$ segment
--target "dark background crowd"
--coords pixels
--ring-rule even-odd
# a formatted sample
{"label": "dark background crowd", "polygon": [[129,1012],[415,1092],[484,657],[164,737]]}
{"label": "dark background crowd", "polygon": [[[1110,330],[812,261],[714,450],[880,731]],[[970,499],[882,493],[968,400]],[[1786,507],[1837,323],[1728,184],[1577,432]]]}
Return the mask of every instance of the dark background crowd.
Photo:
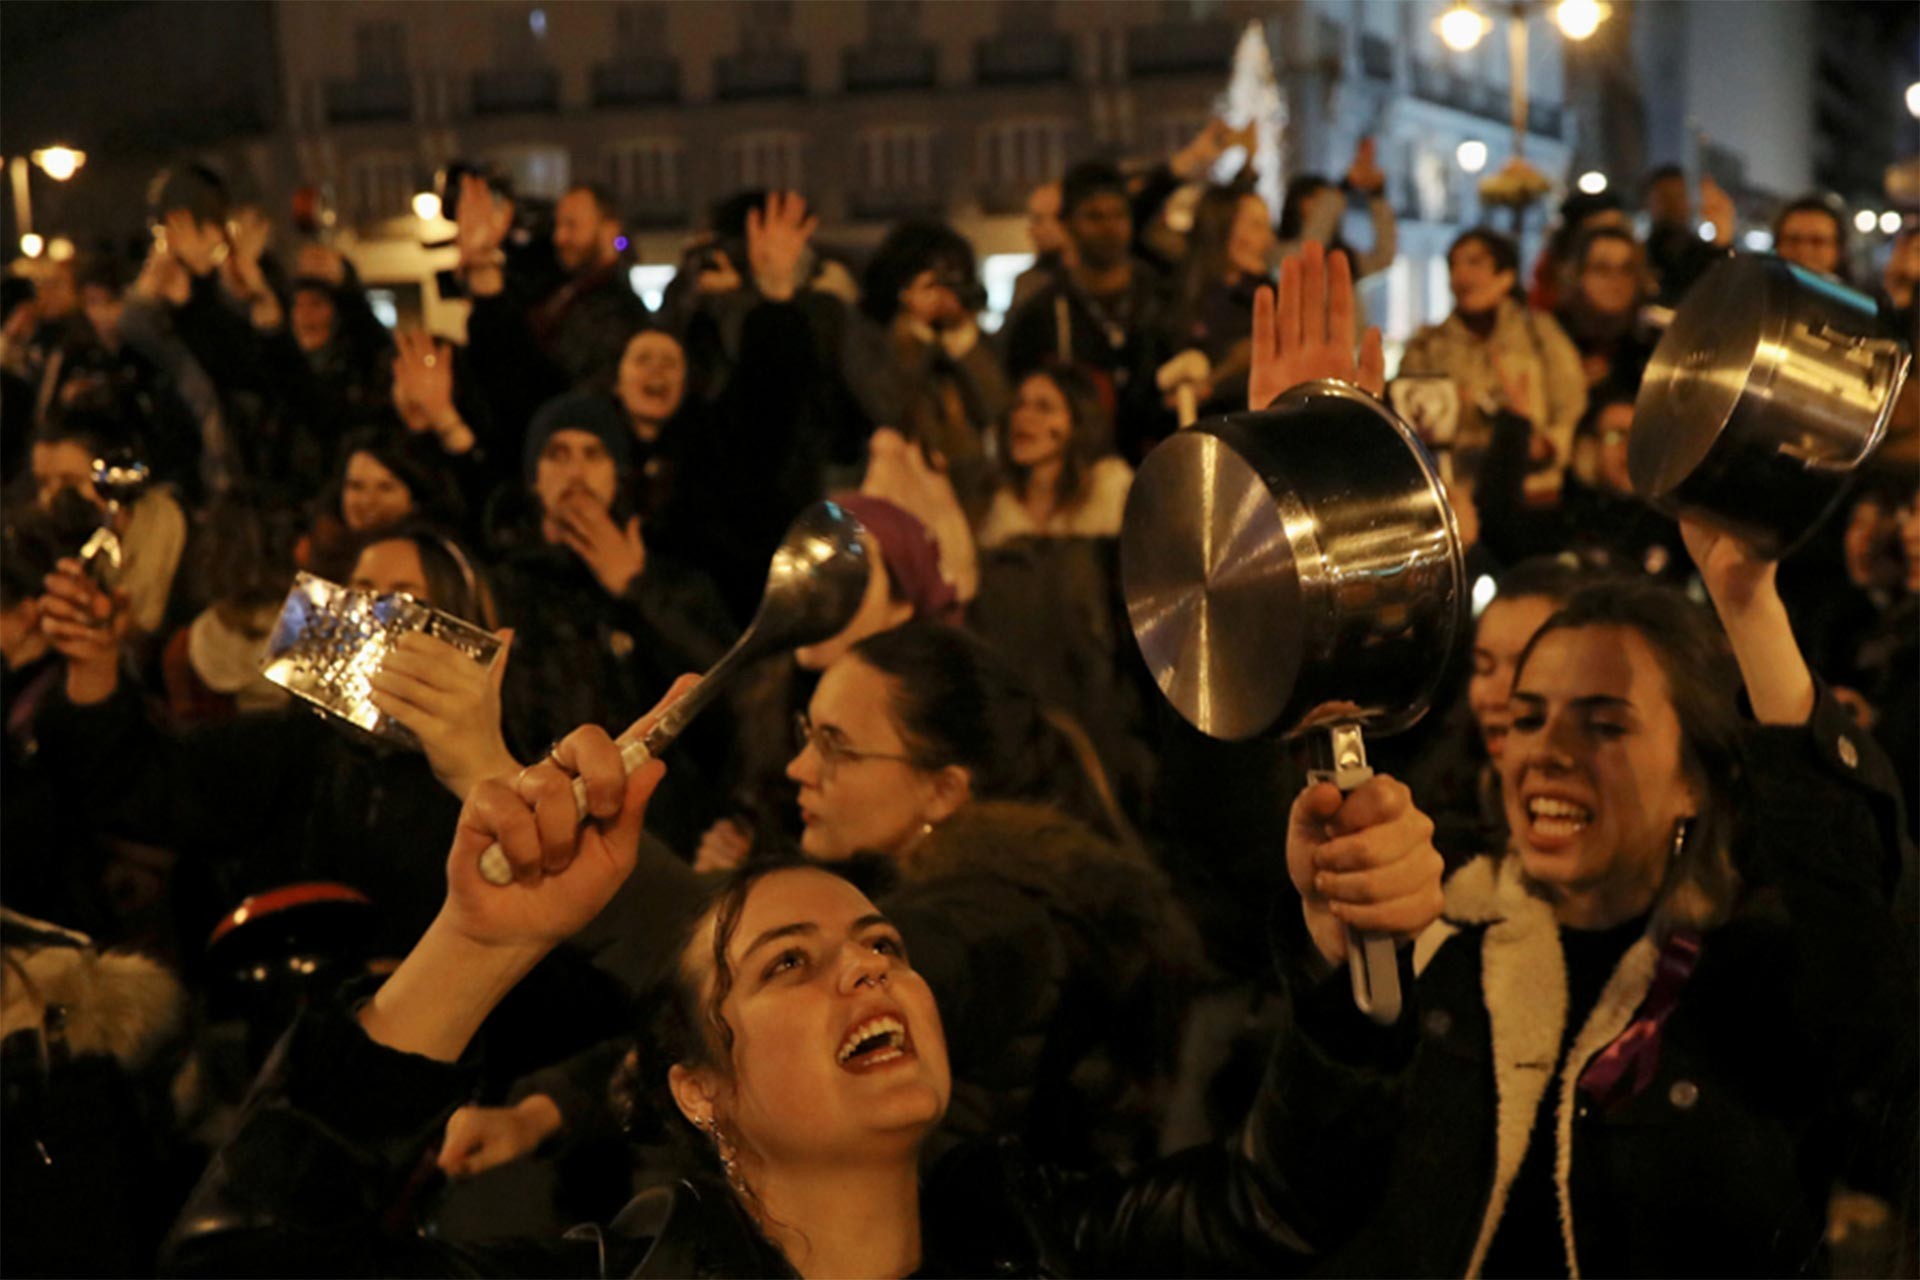
{"label": "dark background crowd", "polygon": [[[981,1130],[1002,1123],[1010,1092],[1028,1140],[1065,1164],[1134,1160],[1228,1132],[1258,1078],[1269,903],[1289,890],[1276,847],[1301,773],[1283,745],[1206,740],[1166,708],[1132,641],[1115,550],[1133,469],[1184,417],[1246,409],[1254,292],[1306,242],[1347,249],[1362,277],[1393,258],[1383,166],[1364,142],[1346,173],[1296,178],[1270,209],[1252,181],[1209,178],[1235,136],[1218,123],[1154,164],[1078,163],[1032,199],[1036,259],[1000,332],[986,333],[975,247],[941,221],[904,221],[861,257],[821,246],[804,192],[742,190],[710,208],[656,311],[632,290],[621,209],[592,184],[539,203],[483,168],[454,172],[442,192],[460,260],[442,286],[471,302],[464,342],[381,324],[349,259],[271,210],[232,201],[219,173],[183,163],[155,182],[143,260],[90,252],[9,275],[0,338],[0,450],[6,498],[0,617],[5,672],[4,889],[10,974],[6,1052],[6,1249],[10,1273],[141,1273],[292,1013],[391,966],[435,916],[459,802],[480,779],[520,770],[579,724],[621,730],[740,636],[784,529],[814,499],[836,496],[863,522],[876,568],[855,622],[835,639],[760,663],[676,745],[647,829],[656,875],[700,875],[783,854],[878,861],[894,915],[958,933],[1005,931],[1006,971],[975,978],[1017,1008],[1023,983],[1076,992],[1072,1016],[1011,1029],[1034,1078],[1009,1086],[976,1063]],[[1627,193],[1568,196],[1535,260],[1491,225],[1462,233],[1446,256],[1454,310],[1406,344],[1396,376],[1450,383],[1458,410],[1427,442],[1445,459],[1474,589],[1475,627],[1422,725],[1377,747],[1376,766],[1409,781],[1450,863],[1505,844],[1494,766],[1512,723],[1504,686],[1536,625],[1584,582],[1627,577],[1704,594],[1675,522],[1636,499],[1626,467],[1635,396],[1664,319],[1730,245],[1695,233],[1722,194],[1666,167]],[[605,1108],[658,905],[637,892],[592,936],[554,954],[506,1006],[469,1122],[524,1161],[495,1169],[482,1141],[420,1169],[401,1207],[447,1234],[613,1213],[631,1188]],[[1878,455],[1819,534],[1780,567],[1779,588],[1814,673],[1894,765],[1911,837],[1920,807],[1920,419],[1910,387]],[[401,652],[373,696],[424,748],[409,752],[327,722],[260,676],[260,651],[297,572],[376,591],[405,591],[503,637],[507,653],[491,673],[431,644]],[[1870,294],[1892,333],[1915,335],[1920,229],[1910,216],[1871,277],[1849,249],[1849,211],[1814,194],[1781,206],[1771,229],[1781,257]],[[1865,1171],[1835,1197],[1828,1243],[1896,1266],[1903,1184]],[[1035,944],[970,887],[991,859],[1063,925]],[[140,460],[152,482],[121,496],[94,483],[96,458]],[[122,548],[116,571],[96,576],[78,557],[103,528]],[[860,791],[862,763],[904,761],[912,778]],[[1347,246],[1342,229],[1370,221],[1371,245]]]}

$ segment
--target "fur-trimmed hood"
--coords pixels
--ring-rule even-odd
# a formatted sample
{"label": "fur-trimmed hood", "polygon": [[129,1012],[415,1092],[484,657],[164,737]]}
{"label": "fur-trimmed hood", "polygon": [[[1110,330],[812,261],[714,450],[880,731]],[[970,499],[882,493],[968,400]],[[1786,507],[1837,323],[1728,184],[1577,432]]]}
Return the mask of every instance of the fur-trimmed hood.
{"label": "fur-trimmed hood", "polygon": [[[51,1040],[58,1036],[72,1056],[104,1055],[114,1057],[129,1072],[148,1066],[183,1031],[187,1001],[179,980],[153,959],[134,954],[98,951],[89,938],[0,908],[10,935],[4,950],[4,975],[0,977],[0,1038],[21,1030],[38,1029]],[[61,1012],[50,1027],[48,1011],[56,1008]]]}

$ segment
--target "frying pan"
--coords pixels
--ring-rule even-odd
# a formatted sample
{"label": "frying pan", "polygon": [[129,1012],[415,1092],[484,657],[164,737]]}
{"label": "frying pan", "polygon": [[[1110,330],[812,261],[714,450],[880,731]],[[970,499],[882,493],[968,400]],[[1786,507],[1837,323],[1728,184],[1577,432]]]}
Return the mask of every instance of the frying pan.
{"label": "frying pan", "polygon": [[[1171,705],[1201,732],[1220,739],[1305,738],[1312,756],[1311,776],[1350,791],[1368,778],[1364,734],[1402,731],[1424,715],[1466,623],[1462,552],[1451,509],[1432,462],[1409,427],[1375,397],[1343,382],[1322,379],[1289,390],[1265,410],[1210,419],[1161,443],[1144,461],[1130,490],[1121,537],[1121,572],[1132,629],[1148,666]],[[1348,950],[1356,1002],[1378,1022],[1398,1017],[1400,997],[1392,943],[1386,937],[1364,936]]]}

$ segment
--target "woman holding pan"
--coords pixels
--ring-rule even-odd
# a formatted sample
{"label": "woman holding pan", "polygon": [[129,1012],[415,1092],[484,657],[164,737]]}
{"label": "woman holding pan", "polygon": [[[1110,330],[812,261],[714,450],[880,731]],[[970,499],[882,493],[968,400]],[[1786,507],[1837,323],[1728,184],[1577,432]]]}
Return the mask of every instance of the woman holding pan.
{"label": "woman holding pan", "polygon": [[[1910,1196],[1915,1082],[1913,947],[1899,932],[1891,898],[1902,866],[1895,779],[1883,756],[1808,672],[1774,584],[1775,567],[1730,538],[1688,521],[1681,526],[1718,620],[1677,592],[1644,580],[1601,583],[1574,592],[1540,625],[1514,666],[1499,768],[1509,843],[1449,877],[1444,914],[1415,947],[1421,1034],[1389,1184],[1370,1221],[1328,1265],[1343,1274],[1596,1275],[1798,1274],[1820,1268],[1829,1195],[1839,1179],[1900,1202]],[[1319,786],[1294,804],[1296,838],[1336,796]],[[1338,868],[1317,873],[1305,895],[1348,888]],[[1314,297],[1323,268],[1307,258],[1293,287]],[[1272,340],[1256,343],[1255,379],[1282,359]],[[1336,263],[1329,296],[1347,287]],[[1336,325],[1334,348],[1353,340]]]}

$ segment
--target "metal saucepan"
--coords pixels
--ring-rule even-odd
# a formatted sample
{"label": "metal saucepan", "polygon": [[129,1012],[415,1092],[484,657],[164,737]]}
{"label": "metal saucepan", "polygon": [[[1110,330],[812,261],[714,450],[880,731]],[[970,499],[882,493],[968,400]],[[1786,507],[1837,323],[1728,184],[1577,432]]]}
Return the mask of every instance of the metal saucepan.
{"label": "metal saucepan", "polygon": [[[1320,381],[1291,389],[1266,410],[1211,419],[1163,442],[1145,459],[1130,491],[1121,538],[1121,569],[1132,627],[1148,667],[1173,707],[1200,731],[1217,738],[1308,737],[1316,774],[1349,791],[1367,778],[1363,731],[1391,734],[1423,716],[1464,626],[1464,570],[1453,514],[1431,460],[1410,429],[1379,400],[1342,382]],[[1356,1001],[1380,1022],[1397,1018],[1400,1000],[1391,942],[1367,937],[1351,951]]]}
{"label": "metal saucepan", "polygon": [[1639,496],[1670,514],[1694,516],[1734,534],[1763,554],[1778,559],[1803,542],[1840,501],[1850,479],[1880,443],[1908,368],[1910,354],[1885,331],[1872,300],[1832,279],[1768,256],[1739,255],[1716,264],[1689,290],[1649,362],[1636,402],[1628,468]]}

